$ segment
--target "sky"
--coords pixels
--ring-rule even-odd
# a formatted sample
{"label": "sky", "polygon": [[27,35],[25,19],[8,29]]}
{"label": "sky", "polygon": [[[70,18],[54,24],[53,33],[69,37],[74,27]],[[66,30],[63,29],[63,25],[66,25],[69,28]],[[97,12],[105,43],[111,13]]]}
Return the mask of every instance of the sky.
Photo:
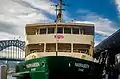
{"label": "sky", "polygon": [[[54,22],[55,18],[55,9],[52,5],[53,5],[60,1],[58,0],[0,0],[0,40],[4,40],[15,39],[25,40],[25,29],[24,29],[26,24],[36,23],[47,22]],[[69,22],[75,19],[78,21],[83,22],[94,23],[95,25],[95,45],[96,45],[105,39],[120,28],[120,0],[64,0],[62,1],[70,6],[64,6],[65,10],[63,13],[64,20],[67,22]]]}

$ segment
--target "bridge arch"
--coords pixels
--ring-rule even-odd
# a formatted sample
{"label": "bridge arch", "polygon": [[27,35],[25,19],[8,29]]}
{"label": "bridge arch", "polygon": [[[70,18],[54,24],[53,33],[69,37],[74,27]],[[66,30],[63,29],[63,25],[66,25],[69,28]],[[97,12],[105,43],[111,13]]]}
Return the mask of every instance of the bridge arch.
{"label": "bridge arch", "polygon": [[1,41],[0,42],[0,60],[14,61],[19,61],[24,60],[25,56],[25,41],[17,40],[3,40]]}
{"label": "bridge arch", "polygon": [[15,40],[2,40],[4,41],[0,41],[0,51],[1,51],[6,48],[12,46],[18,47],[19,48],[24,51],[25,51],[25,41]]}

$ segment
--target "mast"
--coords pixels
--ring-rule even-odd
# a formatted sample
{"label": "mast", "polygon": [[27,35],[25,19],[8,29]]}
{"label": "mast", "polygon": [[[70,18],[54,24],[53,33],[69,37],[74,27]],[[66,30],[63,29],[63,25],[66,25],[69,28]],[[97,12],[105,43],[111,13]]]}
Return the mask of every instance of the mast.
{"label": "mast", "polygon": [[58,10],[59,11],[57,15],[56,16],[56,21],[58,22],[62,22],[62,17],[63,19],[62,15],[62,11],[65,9],[63,9],[63,5],[64,5],[62,0],[60,0],[60,4],[59,2],[56,7],[60,6],[58,7],[60,8],[56,9],[56,14]]}
{"label": "mast", "polygon": [[60,10],[59,8],[60,16],[60,20],[58,21],[62,22],[62,9],[63,11],[62,6],[63,5],[62,0],[60,0]]}
{"label": "mast", "polygon": [[[57,23],[60,22],[61,24],[62,20],[62,17],[63,19],[62,14],[62,10],[64,10],[62,6],[66,4],[63,4],[62,0],[60,0],[60,3],[59,3],[53,6],[57,7],[56,8],[56,22],[55,20],[56,24],[56,29],[55,30],[56,36],[55,34],[56,42],[56,56],[58,56],[58,43],[59,41],[57,37]],[[58,9],[58,7],[59,7],[59,8]],[[57,12],[58,11],[60,12]]]}
{"label": "mast", "polygon": [[[62,9],[63,11],[62,6],[63,5],[62,0],[59,1],[61,2],[55,5],[56,9],[56,28],[55,33],[56,31],[55,39],[56,37],[56,56],[58,56],[58,45],[57,32],[57,22],[62,22]],[[59,5],[59,10],[58,8]],[[57,12],[58,11],[60,12]]]}

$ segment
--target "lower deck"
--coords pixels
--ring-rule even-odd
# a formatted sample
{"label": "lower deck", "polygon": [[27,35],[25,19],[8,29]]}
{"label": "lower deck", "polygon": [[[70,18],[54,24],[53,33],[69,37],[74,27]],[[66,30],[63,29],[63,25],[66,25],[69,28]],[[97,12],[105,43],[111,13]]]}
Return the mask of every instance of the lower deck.
{"label": "lower deck", "polygon": [[89,79],[87,78],[92,79],[101,79],[102,70],[103,66],[97,63],[94,63],[94,62],[81,59],[71,57],[59,56],[47,56],[49,57],[45,57],[29,60],[27,61],[23,61],[25,62],[19,64],[16,68],[16,73],[17,74],[13,75],[17,77],[17,79]]}

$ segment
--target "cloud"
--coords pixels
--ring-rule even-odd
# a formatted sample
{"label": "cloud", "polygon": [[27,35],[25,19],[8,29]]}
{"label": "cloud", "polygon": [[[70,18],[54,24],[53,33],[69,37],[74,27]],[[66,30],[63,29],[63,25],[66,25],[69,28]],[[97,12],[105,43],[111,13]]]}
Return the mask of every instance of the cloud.
{"label": "cloud", "polygon": [[[56,3],[54,3],[49,0],[1,0],[0,3],[0,34],[2,38],[1,37],[1,41],[3,39],[13,39],[13,37],[11,36],[17,37],[19,36],[23,39],[21,40],[25,40],[25,33],[24,29],[26,24],[31,23],[49,22],[53,22],[55,17],[55,8],[52,6],[51,5]],[[67,20],[71,18],[65,15],[68,15],[68,13],[64,13],[64,17],[66,21],[67,18]],[[2,35],[4,32],[4,36]]]}
{"label": "cloud", "polygon": [[98,42],[95,38],[95,45],[96,45],[105,39],[116,31],[117,31],[117,28],[114,27],[115,25],[113,22],[106,18],[101,17],[97,15],[93,15],[95,16],[90,16],[86,17],[86,20],[90,21],[95,23],[95,32],[101,35],[102,36],[97,37],[99,38],[99,40]]}
{"label": "cloud", "polygon": [[25,35],[24,28],[26,24],[31,23],[37,23],[45,21],[52,21],[52,19],[46,15],[53,15],[53,16],[55,15],[55,11],[54,10],[52,6],[51,8],[51,4],[53,4],[53,3],[47,0],[0,0],[0,30],[1,40],[4,39],[13,39],[13,35],[15,37],[22,36],[20,37],[24,40],[25,37],[23,36]]}
{"label": "cloud", "polygon": [[101,16],[96,14],[96,13],[85,10],[80,10],[82,11],[78,10],[77,13],[81,13],[80,14],[84,12],[85,15],[81,16],[78,17],[84,21],[82,22],[90,23],[94,23],[95,25],[95,31],[96,33],[102,35],[100,36],[99,37],[100,40],[99,41],[95,40],[95,45],[96,45],[100,42],[107,38],[109,36],[116,31],[117,31],[117,28],[113,27],[117,25],[114,23],[114,22],[107,18],[105,18]]}
{"label": "cloud", "polygon": [[95,34],[95,45],[94,46],[98,45],[101,41],[105,40],[108,36],[96,33]]}
{"label": "cloud", "polygon": [[6,32],[0,32],[0,40],[9,40],[18,39],[23,40],[25,39],[15,34],[10,34]]}
{"label": "cloud", "polygon": [[115,31],[118,29],[113,27],[115,26],[114,22],[113,22],[110,20],[106,18],[104,18],[98,15],[94,14],[89,14],[85,17],[81,17],[88,21],[93,22],[95,25],[95,32],[100,34],[108,36],[115,32]]}
{"label": "cloud", "polygon": [[[49,22],[53,21],[53,18],[49,17],[49,15],[51,16],[55,16],[55,12],[53,7],[51,5],[55,3],[48,1],[50,0],[1,0],[0,3],[0,30],[1,40],[4,39],[13,39],[13,36],[17,38],[17,37],[21,36],[21,39],[24,40],[25,36],[24,38],[25,33],[24,30],[25,24],[32,23],[37,23],[49,21]],[[116,31],[116,28],[114,28],[115,24],[110,20],[106,18],[100,16],[94,13],[87,10],[79,10],[75,13],[80,13],[85,14],[84,16],[80,16],[81,19],[85,21],[83,22],[90,22],[95,23],[95,29],[96,33],[98,33],[107,36],[111,35],[112,33]],[[72,20],[69,13],[65,12],[63,13],[65,20]]]}
{"label": "cloud", "polygon": [[97,46],[100,42],[101,41],[95,41],[95,45],[93,46]]}
{"label": "cloud", "polygon": [[120,15],[120,0],[115,0],[115,3],[117,7],[119,13]]}

